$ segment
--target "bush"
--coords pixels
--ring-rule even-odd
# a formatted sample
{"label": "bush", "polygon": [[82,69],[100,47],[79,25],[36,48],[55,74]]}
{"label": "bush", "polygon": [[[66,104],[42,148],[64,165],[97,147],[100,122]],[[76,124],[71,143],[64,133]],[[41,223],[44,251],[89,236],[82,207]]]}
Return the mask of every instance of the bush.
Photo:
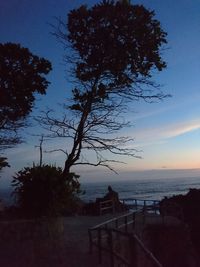
{"label": "bush", "polygon": [[15,188],[13,192],[14,197],[17,204],[26,216],[32,216],[36,217],[47,216],[57,216],[61,214],[64,210],[70,210],[74,205],[76,195],[80,193],[80,184],[78,181],[79,176],[74,174],[75,173],[70,173],[69,177],[64,177],[61,168],[53,166],[48,165],[36,166],[34,164],[32,168],[28,167],[21,170],[13,177],[12,186]]}
{"label": "bush", "polygon": [[182,216],[181,216],[185,223],[188,224],[191,233],[192,241],[199,254],[200,254],[200,233],[199,229],[200,221],[200,189],[197,189],[193,188],[195,189],[190,189],[188,193],[184,195],[176,195],[168,198],[164,198],[160,203],[160,210],[162,215],[167,216],[171,215],[180,218],[178,212],[171,214],[171,210],[173,209],[182,212]]}

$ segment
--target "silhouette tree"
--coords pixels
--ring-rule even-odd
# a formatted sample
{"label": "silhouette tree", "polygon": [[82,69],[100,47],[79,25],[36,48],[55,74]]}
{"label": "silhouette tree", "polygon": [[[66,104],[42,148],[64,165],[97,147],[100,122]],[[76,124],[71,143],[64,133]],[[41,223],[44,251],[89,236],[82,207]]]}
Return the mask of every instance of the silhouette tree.
{"label": "silhouette tree", "polygon": [[[35,93],[45,94],[47,87],[49,83],[44,76],[44,75],[48,74],[51,69],[51,63],[47,60],[34,55],[26,48],[22,47],[19,44],[9,43],[0,44],[0,150],[4,150],[21,142],[21,139],[17,132],[17,130],[25,125],[25,120],[27,116],[32,110],[35,99]],[[2,162],[5,162],[5,158],[2,158]]]}
{"label": "silhouette tree", "polygon": [[[154,12],[147,10],[143,5],[133,5],[128,1],[104,1],[91,7],[83,6],[70,12],[68,16],[68,20],[67,24],[59,20],[59,25],[55,35],[65,44],[67,53],[65,60],[70,67],[71,79],[74,85],[69,103],[64,105],[66,112],[65,116],[61,118],[53,116],[50,110],[46,112],[44,116],[39,117],[38,120],[50,132],[49,136],[54,137],[64,137],[69,139],[67,147],[59,150],[65,153],[66,157],[64,169],[64,174],[68,175],[72,166],[80,164],[89,164],[95,166],[104,166],[114,170],[109,163],[118,162],[115,158],[109,159],[105,156],[105,152],[109,152],[115,155],[137,156],[136,150],[127,147],[128,143],[133,139],[125,136],[113,136],[121,130],[130,124],[124,120],[123,116],[133,101],[142,99],[149,102],[167,97],[161,92],[160,86],[151,80],[153,70],[161,71],[167,66],[161,57],[161,46],[166,43],[166,33],[161,29],[160,22],[154,18]],[[95,160],[87,160],[83,153],[85,149],[94,151],[97,154]]]}
{"label": "silhouette tree", "polygon": [[0,173],[1,171],[4,167],[9,167],[9,165],[7,161],[7,158],[5,157],[0,157]]}
{"label": "silhouette tree", "polygon": [[78,176],[73,173],[71,173],[67,180],[63,177],[61,168],[49,165],[44,164],[40,165],[33,165],[34,166],[24,168],[14,175],[12,182],[12,186],[14,187],[13,195],[15,198],[16,203],[23,211],[24,215],[40,217],[41,216],[56,216],[61,215],[63,211],[69,211],[76,206],[76,200],[77,196],[81,193],[80,186],[78,180]]}

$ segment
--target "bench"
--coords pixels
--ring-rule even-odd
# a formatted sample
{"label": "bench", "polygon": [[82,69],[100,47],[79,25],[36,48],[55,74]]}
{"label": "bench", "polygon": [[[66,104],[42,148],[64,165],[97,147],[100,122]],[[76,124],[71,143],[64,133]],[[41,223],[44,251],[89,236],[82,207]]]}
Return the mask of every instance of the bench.
{"label": "bench", "polygon": [[115,211],[115,207],[113,201],[114,200],[107,200],[103,201],[100,201],[99,204],[99,214],[102,215],[104,211],[111,211],[113,214]]}

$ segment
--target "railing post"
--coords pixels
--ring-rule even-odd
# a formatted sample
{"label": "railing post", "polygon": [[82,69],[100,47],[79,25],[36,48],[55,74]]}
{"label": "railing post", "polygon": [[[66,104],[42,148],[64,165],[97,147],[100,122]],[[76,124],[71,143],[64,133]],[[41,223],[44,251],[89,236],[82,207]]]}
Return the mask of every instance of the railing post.
{"label": "railing post", "polygon": [[108,232],[109,245],[110,251],[110,267],[114,267],[114,261],[113,246],[113,242],[112,229],[109,229]]}
{"label": "railing post", "polygon": [[98,255],[100,265],[102,262],[102,246],[101,242],[102,244],[101,239],[101,229],[99,226],[98,231]]}
{"label": "railing post", "polygon": [[99,202],[99,213],[101,217],[102,213],[101,207],[101,205],[102,207],[101,202]]}
{"label": "railing post", "polygon": [[113,200],[112,202],[112,212],[114,215],[115,211],[115,204]]}
{"label": "railing post", "polygon": [[116,217],[115,224],[115,228],[118,228],[118,219]]}
{"label": "railing post", "polygon": [[92,234],[90,230],[91,229],[88,229],[89,239],[89,253],[92,254],[93,250],[92,236]]}
{"label": "railing post", "polygon": [[133,212],[133,217],[132,218],[133,222],[132,227],[134,231],[135,228],[135,212]]}
{"label": "railing post", "polygon": [[125,231],[126,233],[128,229],[127,226],[127,216],[124,217],[125,221]]}

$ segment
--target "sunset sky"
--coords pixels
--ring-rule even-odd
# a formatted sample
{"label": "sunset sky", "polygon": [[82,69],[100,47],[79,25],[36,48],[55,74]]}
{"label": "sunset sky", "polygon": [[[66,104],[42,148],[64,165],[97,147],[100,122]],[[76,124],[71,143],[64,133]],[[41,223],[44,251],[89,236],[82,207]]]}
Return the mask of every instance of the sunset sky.
{"label": "sunset sky", "polygon": [[[146,177],[163,176],[164,178],[176,176],[200,176],[200,171],[195,169],[200,168],[200,0],[169,0],[165,1],[151,0],[145,1],[133,1],[134,4],[142,4],[151,10],[155,10],[156,17],[161,23],[162,27],[168,34],[168,43],[166,48],[163,52],[163,57],[167,64],[167,68],[161,73],[155,73],[154,80],[161,84],[164,92],[173,96],[159,103],[149,104],[141,102],[132,103],[131,110],[126,116],[134,126],[124,133],[135,138],[134,147],[142,152],[138,153],[143,159],[124,158],[125,164],[115,166],[121,178],[125,177],[129,178],[142,177],[141,173]],[[69,96],[70,86],[66,81],[65,67],[62,60],[64,52],[62,46],[50,33],[52,29],[50,24],[55,24],[55,17],[66,19],[68,11],[83,4],[93,5],[98,1],[45,0],[41,1],[21,0],[1,0],[0,5],[0,43],[13,42],[29,48],[32,53],[46,58],[52,62],[53,70],[48,78],[51,82],[46,96],[40,96],[35,106],[36,110],[30,115],[34,115],[47,106],[56,109],[58,108],[58,103],[63,103],[65,98]],[[31,137],[31,133],[43,133],[35,126],[24,130],[23,134],[26,138],[26,143],[4,152],[12,166],[10,169],[5,169],[1,183],[5,183],[6,179],[16,171],[25,166],[31,166],[33,162],[39,162],[39,152],[35,146],[39,144],[38,137]],[[115,178],[114,174],[107,171],[88,168],[80,169],[76,172],[81,172],[84,180],[107,178]],[[44,154],[45,163],[51,162],[62,166],[64,158],[59,154]],[[44,143],[44,149],[48,149],[49,143]],[[181,169],[191,169],[183,172]]]}

